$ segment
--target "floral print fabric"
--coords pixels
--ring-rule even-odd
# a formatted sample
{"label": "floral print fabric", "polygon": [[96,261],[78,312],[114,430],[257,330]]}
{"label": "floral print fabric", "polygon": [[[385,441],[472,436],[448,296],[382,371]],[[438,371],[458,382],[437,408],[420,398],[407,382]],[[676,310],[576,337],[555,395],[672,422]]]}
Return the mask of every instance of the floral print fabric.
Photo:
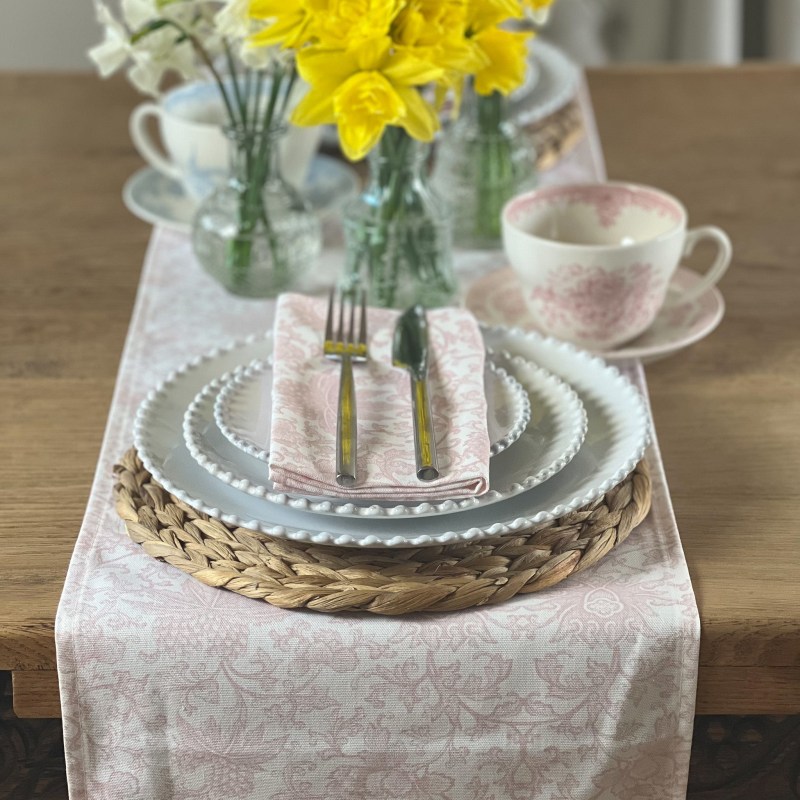
{"label": "floral print fabric", "polygon": [[[111,466],[131,444],[132,419],[141,400],[167,373],[207,349],[271,326],[275,306],[231,298],[193,263],[187,238],[157,229],[148,254],[92,492],[59,607],[56,635],[71,800],[606,800],[676,800],[685,796],[695,694],[699,631],[697,612],[656,444],[648,454],[654,481],[653,511],[618,549],[596,566],[547,591],[493,607],[448,614],[385,618],[287,611],[203,585],[177,569],[151,559],[128,539],[113,509]],[[595,143],[589,141],[573,152],[564,166],[572,180],[602,176]],[[466,254],[457,257],[462,277],[498,265],[498,254]],[[625,372],[645,392],[643,370],[634,363]],[[329,251],[322,266],[333,274],[340,261]]]}
{"label": "floral print fabric", "polygon": [[349,490],[336,485],[335,450],[340,364],[322,358],[327,303],[323,298],[287,293],[278,300],[274,335],[272,435],[270,449],[270,476],[277,490],[328,496],[362,497],[392,500],[439,499],[481,495],[488,490],[490,446],[487,430],[484,382],[484,344],[475,318],[466,310],[447,308],[428,311],[430,363],[429,382],[440,478],[424,483],[416,478],[413,422],[409,373],[392,366],[392,339],[398,312],[385,309],[368,308],[369,361],[354,365],[358,424],[357,485]]}

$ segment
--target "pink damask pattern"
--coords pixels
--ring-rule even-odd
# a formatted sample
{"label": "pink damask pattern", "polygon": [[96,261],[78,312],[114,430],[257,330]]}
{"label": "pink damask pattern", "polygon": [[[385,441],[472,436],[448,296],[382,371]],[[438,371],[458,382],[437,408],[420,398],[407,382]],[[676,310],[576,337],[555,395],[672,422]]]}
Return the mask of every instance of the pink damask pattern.
{"label": "pink damask pattern", "polygon": [[635,262],[624,269],[608,270],[600,265],[590,267],[575,263],[553,271],[548,275],[543,285],[532,289],[531,296],[537,304],[537,312],[550,330],[570,331],[574,337],[602,344],[628,334],[634,335],[640,331],[652,320],[663,298],[664,286],[650,263]]}
{"label": "pink damask pattern", "polygon": [[554,206],[563,207],[573,205],[584,205],[593,208],[597,216],[600,226],[606,229],[614,227],[623,212],[632,208],[654,213],[675,223],[680,223],[684,216],[682,209],[673,200],[659,192],[638,188],[628,188],[624,186],[616,186],[610,187],[603,184],[577,186],[553,186],[538,190],[535,195],[521,197],[512,203],[508,211],[509,219],[512,223],[524,226],[529,213]]}
{"label": "pink damask pattern", "polygon": [[[648,455],[654,478],[653,512],[628,540],[597,566],[548,591],[496,606],[444,615],[422,615],[392,619],[286,611],[201,584],[180,571],[151,559],[128,539],[111,503],[111,464],[131,443],[131,423],[140,400],[164,375],[200,351],[270,326],[274,305],[231,298],[195,265],[187,238],[157,230],[149,252],[94,485],[59,608],[56,635],[71,800],[601,800],[676,800],[685,797],[700,625],[656,446]],[[625,372],[646,393],[642,368],[632,364]],[[331,253],[320,267],[335,273],[341,254]],[[597,163],[584,153],[585,177],[597,176]],[[461,253],[458,269],[470,269],[480,259]]]}
{"label": "pink damask pattern", "polygon": [[416,478],[413,442],[413,421],[408,372],[392,367],[391,344],[398,311],[368,308],[369,362],[354,367],[358,414],[358,484],[351,489],[338,488],[335,478],[335,444],[340,366],[321,357],[327,304],[324,299],[289,293],[279,299],[276,315],[272,397],[273,408],[269,474],[277,489],[326,496],[368,497],[391,500],[438,499],[484,494],[488,488],[490,448],[486,422],[487,411],[484,384],[484,347],[478,326],[472,314],[454,307],[428,311],[431,403],[441,478],[423,484]]}

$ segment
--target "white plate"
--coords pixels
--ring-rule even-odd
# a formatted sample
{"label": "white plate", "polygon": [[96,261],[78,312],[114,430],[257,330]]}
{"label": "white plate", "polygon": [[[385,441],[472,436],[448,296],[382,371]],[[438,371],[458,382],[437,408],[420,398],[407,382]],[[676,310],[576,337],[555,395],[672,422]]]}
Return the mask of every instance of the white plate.
{"label": "white plate", "polygon": [[[123,190],[123,200],[129,211],[144,221],[184,233],[191,232],[192,221],[198,203],[185,192],[181,183],[164,175],[151,167],[147,167],[138,171],[128,179]],[[317,154],[312,161],[303,193],[315,212],[322,217],[337,210],[349,199],[357,194],[360,185],[358,177],[354,170],[339,159]]]}
{"label": "white plate", "polygon": [[[723,298],[717,287],[712,287],[697,299],[686,303],[663,307],[649,328],[634,340],[614,349],[595,353],[608,361],[635,359],[650,362],[672,355],[708,336],[719,324],[723,317],[725,307]],[[501,324],[514,326],[529,330],[538,330],[522,297],[522,289],[516,274],[511,267],[491,272],[474,282],[467,290],[464,305],[482,322],[489,325]],[[680,290],[690,289],[696,285],[701,276],[689,268],[679,267],[674,279],[676,287]]]}
{"label": "white plate", "polygon": [[491,461],[490,468],[490,490],[483,495],[437,502],[420,502],[406,505],[375,500],[349,500],[331,497],[317,497],[277,492],[267,477],[267,471],[263,462],[233,446],[224,436],[215,421],[213,411],[222,387],[230,380],[230,374],[213,380],[196,396],[186,412],[183,422],[184,441],[194,460],[217,479],[249,494],[277,504],[316,513],[358,517],[420,517],[458,512],[499,502],[545,481],[565,467],[578,451],[586,433],[586,414],[577,396],[567,385],[544,370],[520,358],[504,359],[497,356],[520,383],[531,400],[533,411],[516,446]]}
{"label": "white plate", "polygon": [[[240,366],[224,384],[217,395],[214,407],[214,418],[220,431],[236,448],[261,461],[268,462],[271,433],[271,413],[272,375],[271,360],[267,359]],[[493,362],[487,359],[485,381],[487,404],[487,426],[491,456],[496,455],[506,449],[518,439],[530,421],[531,410],[529,397],[519,382],[505,370],[497,368]]]}
{"label": "white plate", "polygon": [[[588,504],[622,481],[641,459],[649,439],[649,419],[643,398],[625,377],[599,359],[561,342],[518,330],[497,327],[483,330],[488,346],[537,363],[561,376],[577,391],[588,413],[588,430],[583,446],[569,465],[541,485],[496,504],[456,514],[420,518],[383,519],[322,516],[255,498],[214,478],[195,462],[184,443],[182,426],[185,409],[210,378],[245,362],[265,356],[264,338],[258,337],[195,359],[147,395],[136,416],[133,441],[146,468],[170,492],[199,511],[224,522],[278,537],[343,546],[386,547],[433,546],[513,533],[560,516]],[[495,459],[510,457],[516,446]]]}

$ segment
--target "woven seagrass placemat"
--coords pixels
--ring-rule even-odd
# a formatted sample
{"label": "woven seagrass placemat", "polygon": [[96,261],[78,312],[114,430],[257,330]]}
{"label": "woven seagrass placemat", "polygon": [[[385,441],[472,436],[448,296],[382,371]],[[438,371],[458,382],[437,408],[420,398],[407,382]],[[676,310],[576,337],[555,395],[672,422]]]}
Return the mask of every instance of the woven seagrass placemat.
{"label": "woven seagrass placemat", "polygon": [[364,611],[389,616],[425,611],[440,612],[500,603],[517,595],[543,590],[598,562],[628,535],[649,513],[652,483],[644,461],[619,485],[594,502],[560,518],[512,535],[445,546],[389,549],[343,548],[274,538],[243,528],[235,528],[198,512],[171,495],[154,480],[132,448],[115,467],[115,508],[126,525],[129,536],[153,557],[179,568],[205,584],[223,588],[284,608],[304,608],[325,612]]}

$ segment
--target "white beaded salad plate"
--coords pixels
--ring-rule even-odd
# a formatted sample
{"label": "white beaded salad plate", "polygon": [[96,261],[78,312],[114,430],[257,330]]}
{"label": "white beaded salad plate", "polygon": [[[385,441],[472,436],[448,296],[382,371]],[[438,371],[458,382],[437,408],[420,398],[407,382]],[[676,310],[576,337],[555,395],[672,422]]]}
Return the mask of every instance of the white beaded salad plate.
{"label": "white beaded salad plate", "polygon": [[[271,359],[265,359],[241,366],[233,372],[218,392],[214,404],[214,418],[220,431],[236,448],[264,462],[268,462],[271,433],[271,410],[272,374]],[[487,426],[492,457],[505,450],[518,439],[529,423],[531,411],[528,394],[514,377],[487,358],[485,382],[487,405]]]}
{"label": "white beaded salad plate", "polygon": [[[586,414],[575,392],[556,377],[521,358],[503,360],[530,400],[524,424],[518,432],[510,428],[508,433],[519,440],[513,449],[513,457],[492,459],[490,467],[490,490],[481,496],[403,504],[363,499],[358,500],[330,497],[314,497],[276,491],[268,479],[266,465],[256,457],[238,449],[225,438],[215,421],[213,411],[223,387],[229,385],[230,375],[225,375],[208,383],[195,398],[184,415],[183,427],[185,444],[195,461],[216,478],[242,491],[270,502],[316,513],[349,516],[385,517],[422,516],[452,513],[498,502],[541,483],[566,466],[579,450],[586,431]],[[507,370],[495,368],[495,374],[502,380]],[[535,413],[531,419],[531,405]]]}
{"label": "white beaded salad plate", "polygon": [[[325,516],[256,498],[216,479],[194,461],[183,439],[182,424],[185,410],[209,379],[250,360],[268,357],[270,341],[262,336],[198,357],[150,392],[141,405],[134,426],[134,443],[146,468],[165,489],[199,511],[224,522],[275,537],[343,546],[384,547],[409,547],[441,545],[513,533],[555,518],[592,502],[620,483],[641,459],[649,440],[649,418],[643,398],[631,383],[614,367],[565,343],[515,329],[484,328],[485,343],[500,354],[531,360],[559,375],[576,390],[586,409],[588,421],[587,436],[575,458],[560,472],[538,486],[497,503],[456,514],[433,515],[422,520],[416,517],[386,518]],[[512,453],[516,445],[496,458],[501,459]]]}

